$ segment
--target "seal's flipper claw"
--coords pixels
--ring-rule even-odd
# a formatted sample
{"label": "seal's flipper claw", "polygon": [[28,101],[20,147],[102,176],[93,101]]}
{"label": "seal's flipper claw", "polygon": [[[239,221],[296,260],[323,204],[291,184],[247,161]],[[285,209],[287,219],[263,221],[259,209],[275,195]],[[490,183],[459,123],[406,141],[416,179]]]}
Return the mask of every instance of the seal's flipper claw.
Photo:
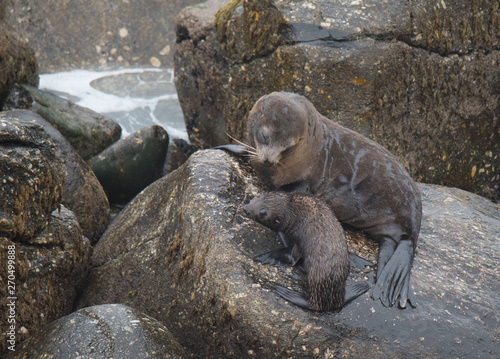
{"label": "seal's flipper claw", "polygon": [[373,263],[353,253],[349,253],[349,259],[351,268],[352,267],[360,268],[364,268],[367,266],[373,266]]}
{"label": "seal's flipper claw", "polygon": [[263,253],[252,258],[255,261],[262,262],[263,264],[280,265],[294,266],[297,262],[293,254],[293,247],[283,247],[285,248],[280,248],[269,252]]}
{"label": "seal's flipper claw", "polygon": [[357,283],[350,284],[346,286],[345,295],[345,303],[347,303],[353,300],[359,296],[363,294],[369,290],[370,286],[367,282],[355,282]]}
{"label": "seal's flipper claw", "polygon": [[286,300],[300,307],[305,309],[309,309],[308,297],[303,294],[289,289],[278,285],[274,285],[273,287],[279,295],[285,299]]}
{"label": "seal's flipper claw", "polygon": [[410,240],[401,240],[396,249],[382,270],[378,269],[377,276],[377,280],[372,292],[373,299],[380,299],[384,306],[391,306],[400,301],[399,308],[405,308],[407,299],[403,298],[408,296],[409,290],[409,276],[412,264],[414,253],[414,247]]}
{"label": "seal's flipper claw", "polygon": [[220,149],[225,150],[234,154],[240,156],[248,155],[249,153],[247,147],[243,146],[244,145],[230,144],[225,144],[227,145],[222,145],[213,147],[213,149]]}

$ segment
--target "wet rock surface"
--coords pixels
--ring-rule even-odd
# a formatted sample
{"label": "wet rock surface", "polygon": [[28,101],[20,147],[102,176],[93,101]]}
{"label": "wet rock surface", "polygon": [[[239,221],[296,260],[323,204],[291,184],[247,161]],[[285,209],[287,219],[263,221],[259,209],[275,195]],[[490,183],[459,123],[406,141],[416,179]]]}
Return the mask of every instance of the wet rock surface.
{"label": "wet rock surface", "polygon": [[77,105],[54,94],[28,85],[19,85],[12,90],[7,101],[7,109],[28,109],[40,115],[61,133],[71,144],[82,158],[86,160],[101,152],[119,139],[121,135],[121,127],[111,119],[88,109]]}
{"label": "wet rock surface", "polygon": [[0,110],[2,109],[5,99],[12,87],[16,83],[27,83],[33,86],[37,86],[39,81],[38,74],[38,66],[34,52],[29,44],[22,39],[18,32],[7,23],[8,16],[5,16],[5,9],[8,4],[8,0],[0,0],[0,58],[2,59],[0,62]]}
{"label": "wet rock surface", "polygon": [[[64,164],[57,151],[55,144],[44,127],[24,112],[0,112],[0,228],[0,253],[1,257],[0,276],[4,284],[0,289],[0,300],[3,308],[11,308],[0,313],[0,329],[3,334],[12,330],[11,325],[15,326],[12,342],[8,344],[6,335],[0,345],[0,353],[5,354],[7,348],[25,339],[35,330],[45,324],[72,311],[75,298],[88,273],[90,261],[91,247],[89,241],[84,237],[77,219],[73,213],[60,204],[63,197],[63,189],[66,176]],[[7,320],[8,314],[10,319],[11,309],[14,313],[15,323]]]}
{"label": "wet rock surface", "polygon": [[31,119],[13,116],[8,112],[0,112],[0,199],[0,235],[7,238],[15,238],[20,241],[27,240],[47,226],[52,212],[60,205],[66,175],[63,163],[56,155],[54,142],[41,126]]}
{"label": "wet rock surface", "polygon": [[107,195],[110,202],[114,204],[125,204],[146,187],[161,176],[169,144],[169,137],[166,131],[158,125],[154,125],[138,131],[122,139],[88,161],[90,166],[96,175],[103,187]]}
{"label": "wet rock surface", "polygon": [[56,156],[64,162],[66,173],[66,180],[63,188],[62,203],[76,215],[84,235],[93,243],[97,242],[101,235],[110,223],[109,216],[110,210],[108,200],[104,191],[97,178],[88,165],[78,154],[64,137],[46,121],[38,115],[30,111],[24,110],[15,110],[4,113],[2,117],[5,121],[14,121],[17,119],[21,119],[26,122],[32,121],[43,126],[44,131],[49,135],[55,146]]}
{"label": "wet rock surface", "polygon": [[[72,0],[63,2],[50,0],[42,3],[35,0],[21,0],[10,3],[6,10],[6,18],[11,25],[27,37],[35,50],[40,67],[44,73],[65,68],[116,67],[145,66],[143,65],[171,67],[175,39],[174,20],[177,13],[185,6],[198,3],[198,0],[173,0],[169,1],[157,0],[142,3],[131,1],[86,1]],[[83,36],[81,30],[86,29]]]}
{"label": "wet rock surface", "polygon": [[[199,151],[176,171],[152,184],[132,201],[114,221],[95,248],[91,276],[80,307],[112,302],[128,305],[156,318],[172,331],[181,345],[195,357],[334,357],[338,356],[382,358],[415,357],[492,357],[500,352],[498,325],[499,302],[495,299],[498,291],[500,208],[488,200],[461,190],[429,185],[419,185],[423,195],[424,215],[418,248],[412,273],[412,284],[417,300],[417,309],[385,308],[365,294],[337,313],[318,314],[300,309],[281,299],[271,288],[274,283],[304,291],[305,275],[295,268],[279,268],[253,262],[252,256],[280,246],[275,234],[247,218],[241,206],[262,190],[247,165],[221,151]],[[377,253],[376,245],[348,231],[350,249],[373,261]],[[352,269],[349,281],[373,279],[373,268]]]}
{"label": "wet rock surface", "polygon": [[[83,235],[78,222],[74,214],[63,206],[53,212],[45,228],[31,237],[27,242],[0,236],[0,252],[2,256],[2,264],[7,263],[7,254],[9,248],[15,247],[15,267],[14,274],[15,278],[14,299],[7,299],[12,297],[12,293],[7,293],[7,284],[0,289],[0,296],[3,308],[7,308],[7,303],[15,302],[15,337],[17,344],[31,335],[34,331],[56,319],[72,312],[77,293],[83,289],[83,283],[90,269],[90,257],[92,250],[89,242]],[[7,310],[1,314],[0,321],[2,333],[7,333],[9,324],[7,320]],[[7,278],[7,266],[1,265],[0,274],[1,278]],[[3,340],[0,345],[0,353],[6,353],[7,340]]]}
{"label": "wet rock surface", "polygon": [[107,358],[111,357],[125,359],[154,358],[183,358],[186,354],[166,327],[154,319],[129,307],[116,304],[110,304],[85,308],[57,320],[44,327],[22,345],[11,358],[45,357],[62,358],[72,358],[77,352],[80,356],[96,358]]}
{"label": "wet rock surface", "polygon": [[420,181],[459,187],[495,200],[499,198],[500,168],[498,87],[500,52],[500,17],[498,1],[459,1],[451,3],[422,0],[414,1],[290,1],[231,1],[217,12],[207,7],[217,17],[200,16],[194,8],[185,8],[177,19],[176,84],[190,139],[196,146],[205,148],[229,142],[224,132],[242,140],[247,116],[256,99],[273,91],[289,91],[305,95],[322,114],[379,142],[400,158],[414,178]]}

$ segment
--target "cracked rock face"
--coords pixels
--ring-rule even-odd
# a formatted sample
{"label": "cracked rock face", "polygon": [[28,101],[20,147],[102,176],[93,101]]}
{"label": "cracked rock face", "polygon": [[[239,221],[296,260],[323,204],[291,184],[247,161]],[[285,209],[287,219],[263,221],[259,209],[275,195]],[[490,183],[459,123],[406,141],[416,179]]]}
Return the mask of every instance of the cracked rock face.
{"label": "cracked rock face", "polygon": [[218,12],[211,10],[215,17],[201,16],[192,8],[185,8],[177,17],[176,85],[191,141],[199,147],[208,147],[231,142],[226,133],[241,140],[246,127],[247,114],[259,97],[274,91],[288,91],[305,95],[322,114],[377,141],[399,157],[414,178],[423,182],[442,184],[469,190],[495,200],[500,199],[500,127],[499,122],[500,2],[487,0],[435,1],[417,0],[359,1],[231,1],[225,6],[218,1],[211,0],[206,3],[208,11],[219,6]]}
{"label": "cracked rock face", "polygon": [[[80,307],[110,303],[121,303],[144,312],[166,325],[187,352],[195,358],[276,357],[349,357],[353,358],[450,357],[490,357],[500,350],[498,342],[499,283],[498,278],[500,209],[488,200],[468,192],[431,185],[420,185],[424,204],[422,228],[412,273],[412,283],[417,302],[417,309],[388,308],[364,294],[337,313],[317,313],[303,310],[282,299],[271,287],[277,283],[303,292],[306,276],[299,269],[261,264],[253,261],[253,256],[281,246],[275,233],[251,220],[243,213],[243,205],[264,191],[248,165],[220,150],[198,151],[179,169],[152,184],[131,201],[111,225],[95,247],[92,271]],[[378,246],[357,233],[348,231],[349,250],[375,262]],[[367,280],[373,285],[373,268],[352,269],[348,280]]]}

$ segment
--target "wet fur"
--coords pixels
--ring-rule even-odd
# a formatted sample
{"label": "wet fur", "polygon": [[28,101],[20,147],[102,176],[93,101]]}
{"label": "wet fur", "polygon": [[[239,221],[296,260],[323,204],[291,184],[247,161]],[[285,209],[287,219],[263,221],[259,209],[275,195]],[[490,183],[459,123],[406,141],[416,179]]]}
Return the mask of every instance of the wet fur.
{"label": "wet fur", "polygon": [[[409,291],[409,278],[421,223],[422,209],[420,193],[415,183],[404,168],[394,156],[378,144],[353,131],[347,129],[319,114],[311,103],[304,97],[296,94],[275,92],[259,99],[250,112],[245,143],[255,149],[257,156],[252,156],[251,161],[257,173],[271,189],[285,190],[292,188],[313,194],[327,203],[339,221],[365,232],[372,238],[381,242],[377,274],[377,285],[373,293],[375,299],[380,298],[385,305],[391,306],[399,299],[402,308],[411,295]],[[399,245],[404,240],[411,241],[411,246]],[[389,269],[384,271],[386,264]]]}
{"label": "wet fur", "polygon": [[[296,245],[304,260],[303,265],[307,275],[309,298],[308,303],[309,309],[317,311],[328,311],[342,307],[345,302],[345,294],[346,282],[349,272],[349,257],[346,238],[341,226],[328,207],[318,198],[306,195],[276,192],[266,194],[253,200],[245,207],[245,211],[254,219],[260,223],[274,230],[283,232]],[[267,209],[267,215],[263,219],[259,213],[262,207]]]}

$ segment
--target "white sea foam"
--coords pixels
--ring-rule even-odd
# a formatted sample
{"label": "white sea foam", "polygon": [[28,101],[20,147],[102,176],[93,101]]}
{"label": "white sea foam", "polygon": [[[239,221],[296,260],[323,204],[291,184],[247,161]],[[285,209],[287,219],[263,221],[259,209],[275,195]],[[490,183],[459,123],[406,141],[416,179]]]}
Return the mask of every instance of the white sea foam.
{"label": "white sea foam", "polygon": [[[40,88],[50,91],[57,92],[60,96],[64,97],[81,106],[86,107],[98,113],[105,114],[117,121],[122,127],[124,136],[145,126],[153,124],[157,124],[165,128],[170,136],[187,140],[187,136],[182,115],[175,91],[171,93],[163,93],[154,98],[133,97],[129,96],[121,97],[117,95],[102,92],[91,86],[92,81],[102,78],[124,74],[135,73],[139,74],[147,72],[165,72],[165,69],[149,68],[137,68],[98,72],[85,70],[74,70],[67,72],[40,75]],[[177,108],[169,113],[155,113],[156,106],[163,100],[175,101]],[[161,81],[173,83],[173,70],[169,68],[170,78]]]}

